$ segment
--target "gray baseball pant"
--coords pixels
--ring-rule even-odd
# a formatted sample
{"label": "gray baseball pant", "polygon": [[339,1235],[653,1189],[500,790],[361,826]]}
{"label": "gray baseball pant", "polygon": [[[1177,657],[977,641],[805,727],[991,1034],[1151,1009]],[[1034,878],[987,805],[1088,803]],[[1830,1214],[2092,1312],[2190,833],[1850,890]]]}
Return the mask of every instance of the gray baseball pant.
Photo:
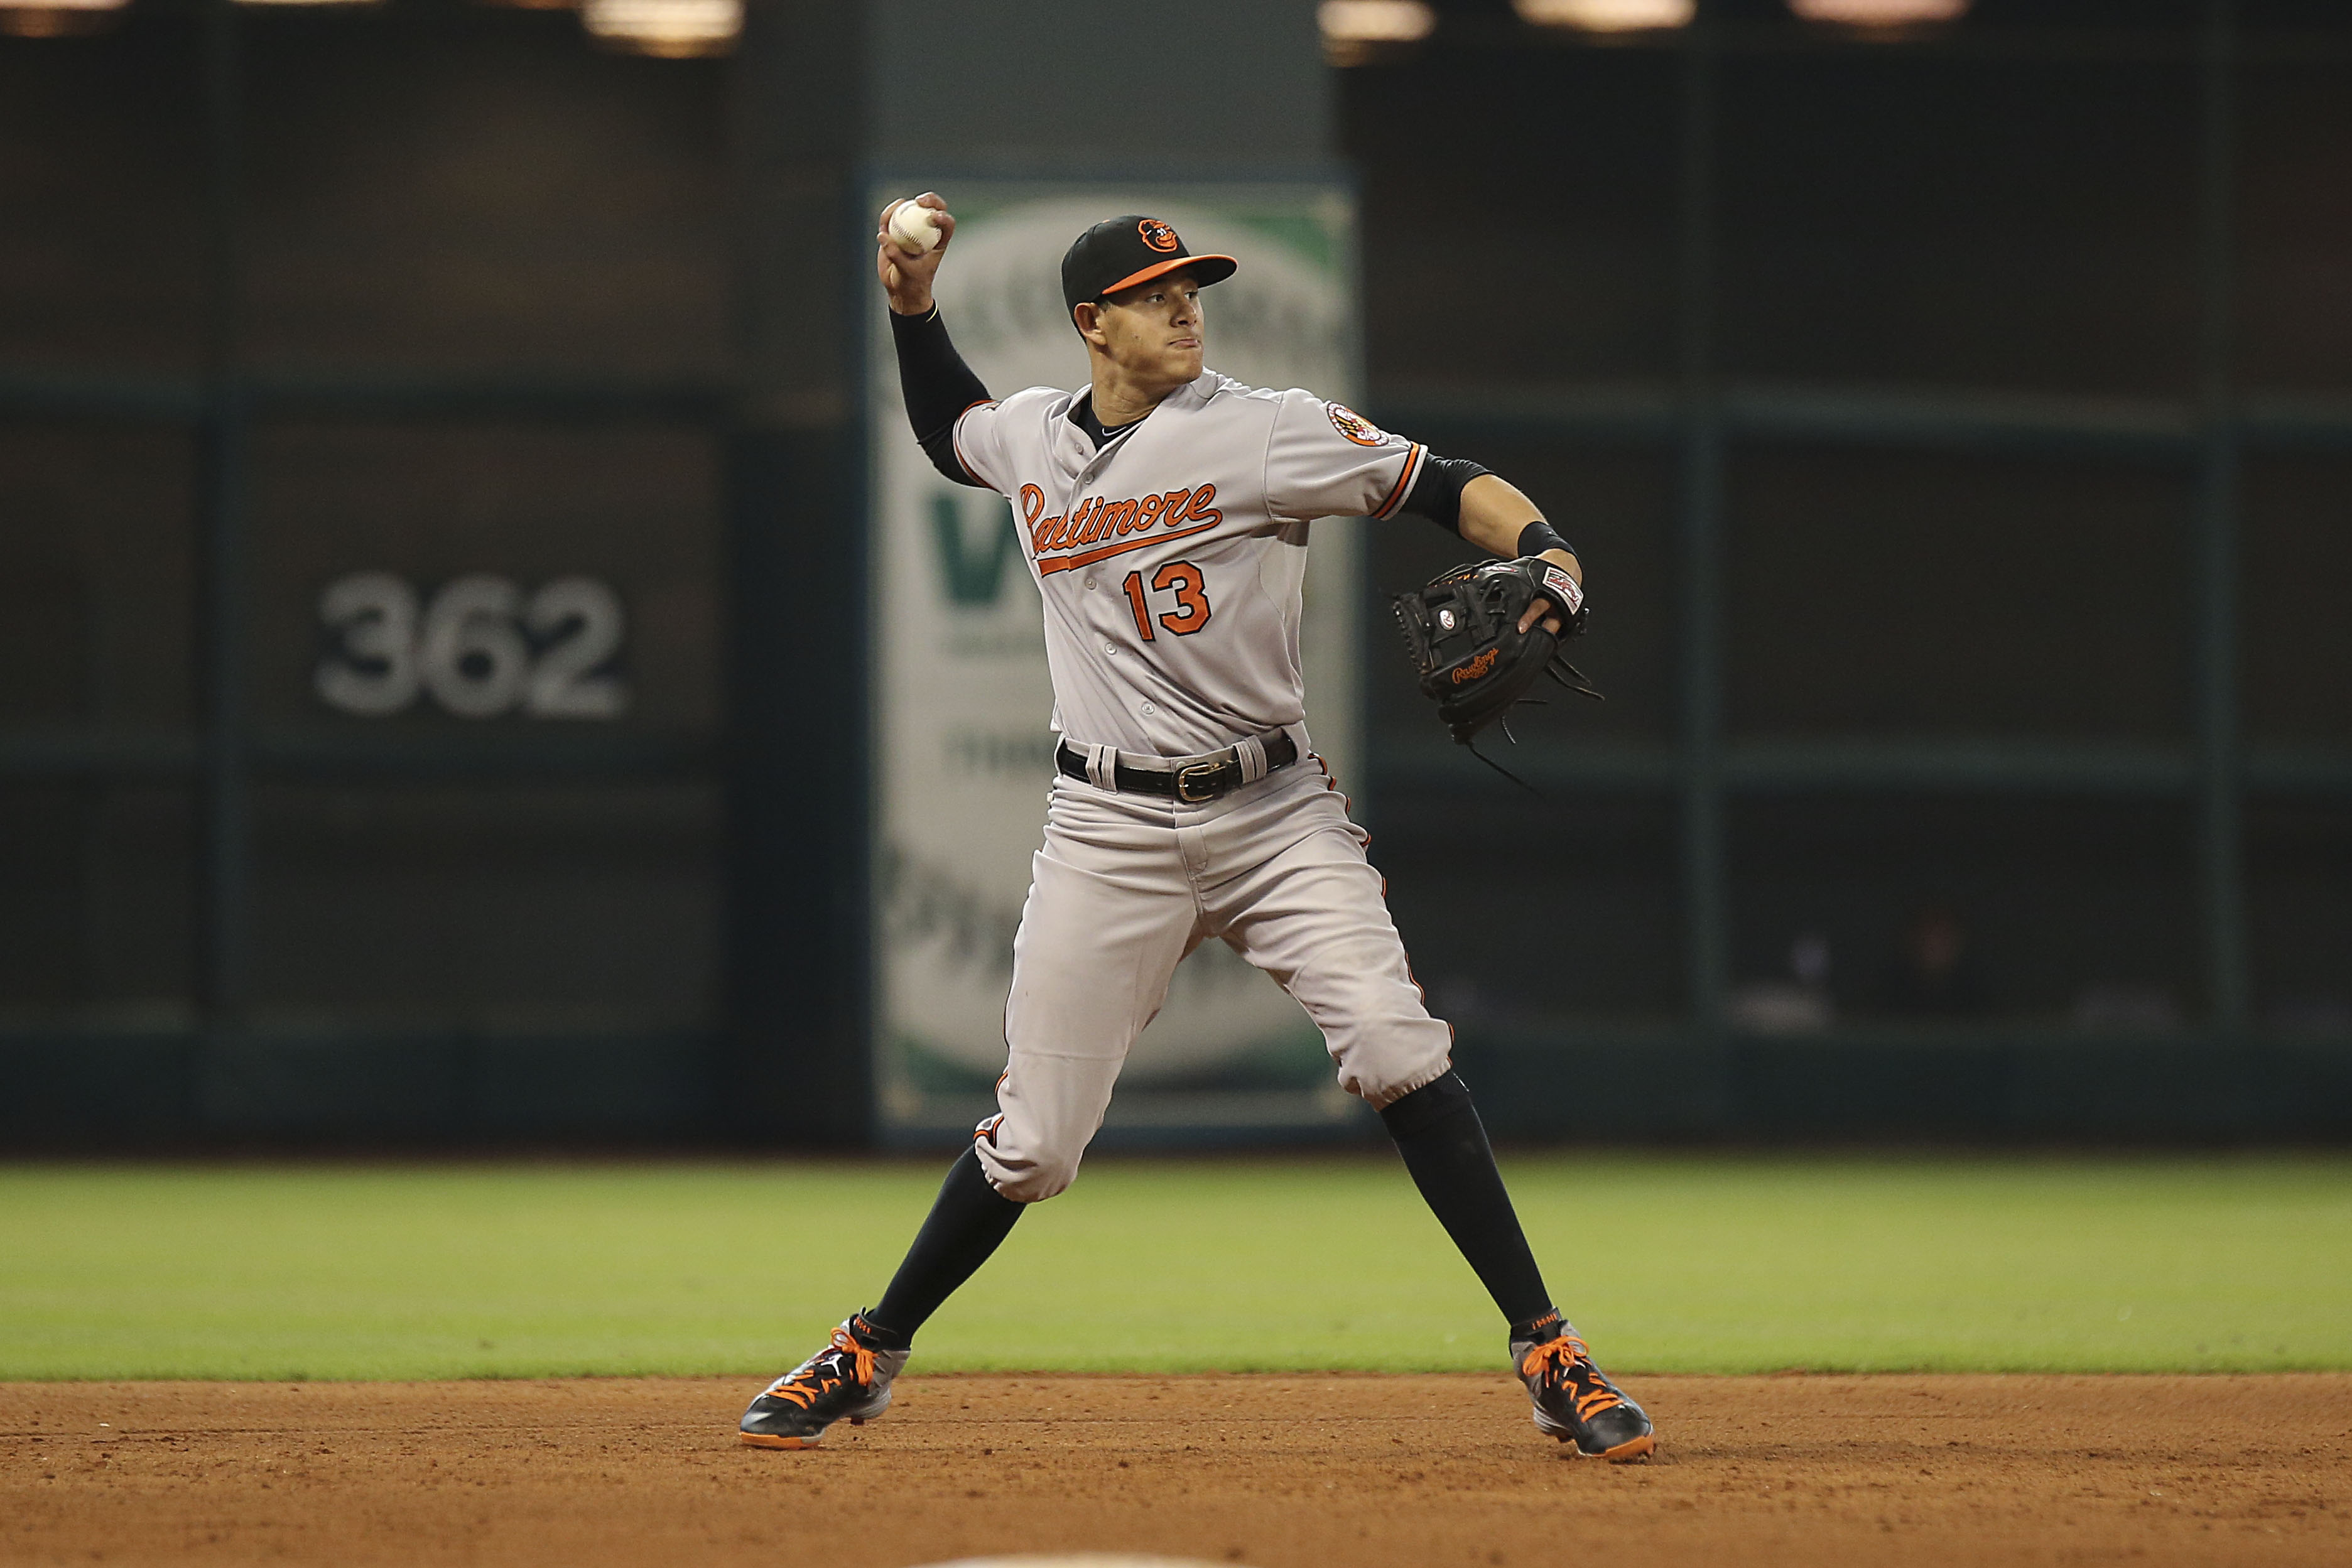
{"label": "gray baseball pant", "polygon": [[1009,1062],[996,1090],[1000,1111],[977,1128],[977,1152],[992,1185],[1007,1198],[1035,1202],[1066,1190],[1103,1118],[1129,1046],[1161,1007],[1177,964],[1213,936],[1283,985],[1321,1030],[1343,1088],[1378,1108],[1442,1076],[1451,1066],[1452,1029],[1430,1016],[1384,900],[1384,884],[1327,768],[1312,754],[1215,800],[1194,806],[1056,776],[1017,936],[1005,1024]]}

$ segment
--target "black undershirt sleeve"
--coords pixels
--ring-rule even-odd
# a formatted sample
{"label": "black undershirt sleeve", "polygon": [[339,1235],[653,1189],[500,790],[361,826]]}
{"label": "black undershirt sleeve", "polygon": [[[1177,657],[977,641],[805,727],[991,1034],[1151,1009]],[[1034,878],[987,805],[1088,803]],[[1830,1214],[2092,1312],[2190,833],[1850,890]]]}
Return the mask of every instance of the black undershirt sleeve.
{"label": "black undershirt sleeve", "polygon": [[1471,460],[1443,458],[1433,453],[1427,455],[1413,486],[1399,510],[1420,517],[1459,535],[1462,490],[1470,480],[1492,471]]}
{"label": "black undershirt sleeve", "polygon": [[[1463,490],[1471,480],[1492,471],[1473,461],[1441,457],[1433,453],[1425,458],[1422,470],[1400,511],[1420,516],[1458,535],[1461,531],[1461,503]],[[1515,546],[1520,558],[1556,549],[1574,554],[1573,547],[1539,517],[1524,526]]]}
{"label": "black undershirt sleeve", "polygon": [[920,318],[890,313],[891,328],[907,413],[915,435],[936,468],[950,481],[973,487],[988,487],[965,470],[953,450],[954,423],[969,408],[990,400],[988,390],[960,356],[935,307]]}

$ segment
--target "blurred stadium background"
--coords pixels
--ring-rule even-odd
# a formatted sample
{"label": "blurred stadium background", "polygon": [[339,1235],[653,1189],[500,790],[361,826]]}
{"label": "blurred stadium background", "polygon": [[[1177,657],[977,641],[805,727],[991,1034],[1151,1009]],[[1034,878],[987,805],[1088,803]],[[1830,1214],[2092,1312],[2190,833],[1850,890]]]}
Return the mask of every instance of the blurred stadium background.
{"label": "blurred stadium background", "polygon": [[[1366,533],[1360,807],[1407,939],[1496,1131],[1511,1138],[2341,1138],[2352,1117],[2352,10],[2336,0],[1227,0],[1131,11],[1071,0],[606,0],[542,4],[0,0],[0,1140],[15,1149],[553,1142],[863,1147],[877,1137],[870,995],[863,319],[872,171],[920,165],[1046,177],[1343,177],[1355,183],[1366,413],[1518,479],[1589,555],[1604,708],[1533,735],[1513,760],[1549,797],[1521,797],[1442,742],[1388,644],[1378,597],[1448,563],[1448,540],[1410,522]],[[462,581],[479,605],[578,653],[569,676],[507,680],[432,641],[404,690],[321,679],[331,630],[425,615]],[[1493,895],[1523,865],[1539,874],[1513,911]]]}

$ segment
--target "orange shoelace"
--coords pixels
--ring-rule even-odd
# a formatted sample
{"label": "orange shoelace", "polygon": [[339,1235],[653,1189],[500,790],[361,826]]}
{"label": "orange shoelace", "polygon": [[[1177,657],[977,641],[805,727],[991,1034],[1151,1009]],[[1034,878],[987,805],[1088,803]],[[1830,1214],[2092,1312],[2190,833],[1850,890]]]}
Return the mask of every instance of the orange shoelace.
{"label": "orange shoelace", "polygon": [[1521,1365],[1522,1375],[1536,1377],[1548,1372],[1570,1383],[1576,1390],[1574,1405],[1579,1419],[1590,1419],[1593,1415],[1622,1404],[1622,1397],[1603,1381],[1597,1366],[1590,1359],[1588,1347],[1573,1334],[1564,1333],[1530,1350]]}
{"label": "orange shoelace", "polygon": [[781,1399],[806,1408],[821,1395],[842,1385],[841,1377],[828,1375],[828,1368],[836,1373],[842,1364],[834,1355],[845,1352],[850,1357],[850,1370],[859,1386],[870,1386],[876,1375],[876,1359],[873,1351],[857,1341],[845,1328],[838,1327],[833,1331],[830,1352],[821,1354],[800,1370],[768,1388],[766,1396]]}

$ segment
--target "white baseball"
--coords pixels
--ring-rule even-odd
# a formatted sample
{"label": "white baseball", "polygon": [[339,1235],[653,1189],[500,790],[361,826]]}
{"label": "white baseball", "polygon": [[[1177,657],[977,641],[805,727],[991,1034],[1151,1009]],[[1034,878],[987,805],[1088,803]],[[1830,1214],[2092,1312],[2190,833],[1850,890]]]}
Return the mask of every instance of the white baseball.
{"label": "white baseball", "polygon": [[892,213],[887,227],[892,237],[905,247],[919,253],[928,252],[937,247],[940,240],[937,212],[912,200],[908,200],[898,204]]}

